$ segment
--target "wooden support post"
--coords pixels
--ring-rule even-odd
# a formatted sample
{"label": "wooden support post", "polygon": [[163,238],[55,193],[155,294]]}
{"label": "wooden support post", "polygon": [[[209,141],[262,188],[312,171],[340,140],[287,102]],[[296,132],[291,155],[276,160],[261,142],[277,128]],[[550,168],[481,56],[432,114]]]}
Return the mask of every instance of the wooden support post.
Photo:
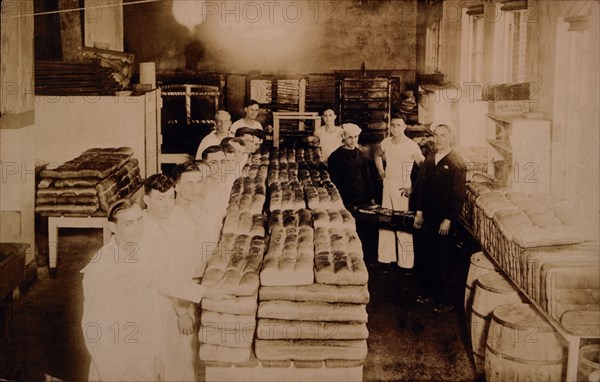
{"label": "wooden support post", "polygon": [[[83,36],[81,26],[81,20],[80,11],[75,10],[73,11],[60,13],[61,38],[62,52],[62,57],[63,61],[77,61],[81,54],[83,42]],[[59,10],[64,11],[79,8],[79,0],[59,0]]]}

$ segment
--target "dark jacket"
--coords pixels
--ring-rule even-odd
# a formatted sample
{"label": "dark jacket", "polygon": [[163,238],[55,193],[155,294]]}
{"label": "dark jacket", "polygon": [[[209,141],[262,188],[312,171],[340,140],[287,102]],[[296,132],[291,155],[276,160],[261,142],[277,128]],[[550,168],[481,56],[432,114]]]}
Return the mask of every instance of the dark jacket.
{"label": "dark jacket", "polygon": [[370,170],[369,160],[364,152],[359,149],[350,150],[343,147],[340,147],[332,153],[328,159],[328,168],[332,182],[336,185],[343,201],[346,206],[359,206],[369,204],[374,197],[371,171]]}
{"label": "dark jacket", "polygon": [[437,222],[446,219],[455,222],[461,210],[466,197],[466,167],[461,157],[452,150],[446,156],[439,161],[437,165],[435,163],[435,154],[432,154],[427,157],[420,170],[416,188],[415,209],[423,211],[424,219],[432,219]]}

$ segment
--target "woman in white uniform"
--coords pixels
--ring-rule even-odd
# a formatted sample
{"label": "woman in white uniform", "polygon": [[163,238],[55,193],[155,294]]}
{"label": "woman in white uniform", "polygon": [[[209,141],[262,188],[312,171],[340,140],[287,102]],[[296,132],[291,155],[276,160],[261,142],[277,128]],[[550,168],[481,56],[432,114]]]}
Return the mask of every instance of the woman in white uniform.
{"label": "woman in white uniform", "polygon": [[[408,210],[408,198],[411,192],[411,186],[410,175],[414,161],[421,165],[424,159],[418,144],[405,135],[406,125],[403,119],[399,117],[391,120],[390,125],[391,137],[385,138],[381,143],[375,155],[375,163],[379,173],[383,180],[382,207],[403,211]],[[411,234],[406,232],[385,230],[381,229],[379,233],[378,262],[389,265],[396,261],[400,268],[411,269],[414,264],[413,239]],[[383,161],[384,157],[386,162],[385,170]]]}

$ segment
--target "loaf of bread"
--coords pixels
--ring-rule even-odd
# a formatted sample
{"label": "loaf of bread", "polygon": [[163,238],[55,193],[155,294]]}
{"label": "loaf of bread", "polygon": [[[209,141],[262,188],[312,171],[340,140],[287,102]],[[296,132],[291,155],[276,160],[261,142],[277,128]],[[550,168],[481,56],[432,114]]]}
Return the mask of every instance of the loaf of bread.
{"label": "loaf of bread", "polygon": [[214,323],[207,326],[201,324],[198,336],[199,342],[202,344],[208,344],[233,348],[250,349],[253,343],[254,331],[254,327],[227,327],[220,323]]}
{"label": "loaf of bread", "polygon": [[356,225],[355,220],[351,213],[349,211],[342,207],[341,209],[340,207],[339,213],[341,214],[343,221],[343,227],[349,229],[354,230],[356,229]]}
{"label": "loaf of bread", "polygon": [[315,264],[315,280],[319,283],[337,285],[365,285],[368,281],[368,273],[361,255],[354,253],[348,253],[341,251],[328,252],[324,252],[316,255]]}
{"label": "loaf of bread", "polygon": [[257,317],[284,320],[313,321],[337,321],[366,323],[368,319],[365,305],[359,304],[332,303],[311,301],[301,302],[296,302],[281,300],[273,300],[269,301],[261,301],[258,308]]}
{"label": "loaf of bread", "polygon": [[348,240],[347,247],[349,252],[354,254],[360,257],[360,258],[364,258],[362,248],[362,244],[359,237],[354,228],[350,229],[347,228],[343,231],[346,236]]}
{"label": "loaf of bread", "polygon": [[309,186],[311,187],[305,187],[306,201],[307,199],[308,208],[312,210],[318,209],[320,205],[320,201],[319,198],[318,193],[315,187]]}
{"label": "loaf of bread", "polygon": [[256,236],[263,237],[265,236],[265,219],[264,215],[260,214],[255,214],[252,218],[252,225],[249,236],[254,237]]}
{"label": "loaf of bread", "polygon": [[343,219],[341,214],[340,214],[339,210],[329,209],[328,208],[327,212],[329,216],[330,223],[330,227],[341,227],[343,223]]}
{"label": "loaf of bread", "polygon": [[[58,179],[54,180],[54,186],[57,187],[93,187],[101,181],[97,178],[68,178],[66,179]],[[42,186],[44,185],[39,185],[40,188],[46,188]]]}
{"label": "loaf of bread", "polygon": [[233,363],[244,363],[249,361],[251,354],[251,348],[237,348],[226,346],[203,343],[200,343],[199,350],[199,356],[201,360],[206,361],[228,362]]}
{"label": "loaf of bread", "polygon": [[239,218],[237,227],[235,232],[239,234],[240,235],[249,235],[251,227],[252,227],[252,215],[249,211],[245,211],[241,213]]}
{"label": "loaf of bread", "polygon": [[498,211],[495,215],[493,219],[494,222],[506,238],[507,240],[512,241],[513,239],[514,233],[526,227],[530,227],[532,226],[531,222],[525,213],[519,210],[506,210],[502,211]]}
{"label": "loaf of bread", "polygon": [[331,208],[335,209],[340,210],[345,208],[342,200],[337,188],[331,188],[327,189],[330,198],[331,204]]}
{"label": "loaf of bread", "polygon": [[493,218],[496,212],[504,210],[515,210],[516,206],[507,199],[502,192],[490,192],[482,195],[476,199],[476,205],[483,210],[485,214],[489,219]]}
{"label": "loaf of bread", "polygon": [[200,319],[201,324],[208,327],[218,325],[225,328],[241,328],[254,330],[256,323],[256,314],[246,315],[242,315],[226,313],[221,313],[207,310],[202,312]]}
{"label": "loaf of bread", "polygon": [[256,214],[260,214],[262,211],[265,201],[265,196],[266,195],[262,194],[254,193],[252,203],[250,207],[250,211],[253,215]]}
{"label": "loaf of bread", "polygon": [[329,234],[331,250],[333,252],[337,251],[346,252],[348,251],[348,245],[349,239],[341,229],[335,226],[329,229]]}
{"label": "loaf of bread", "polygon": [[298,227],[312,227],[312,217],[311,212],[307,209],[303,208],[297,210],[296,214],[298,218]]}
{"label": "loaf of bread", "polygon": [[276,361],[292,360],[305,361],[320,361],[332,359],[340,360],[361,360],[367,357],[367,344],[366,340],[256,340],[255,347],[256,356],[259,360]]}
{"label": "loaf of bread", "polygon": [[329,216],[327,212],[324,210],[319,209],[317,210],[312,210],[313,224],[315,228],[316,229],[321,227],[324,228],[329,228],[330,224]]}
{"label": "loaf of bread", "polygon": [[283,209],[283,195],[282,191],[276,191],[271,194],[271,196],[269,206],[270,211],[281,210]]}
{"label": "loaf of bread", "polygon": [[36,193],[37,197],[44,196],[71,196],[75,197],[82,196],[88,196],[97,197],[97,193],[95,187],[64,187],[60,188],[56,187],[49,187],[47,188],[38,189]]}
{"label": "loaf of bread", "polygon": [[36,198],[36,205],[57,205],[55,204],[64,205],[74,204],[77,205],[92,205],[98,208],[99,204],[98,197],[89,195],[79,196],[74,197],[72,196],[53,196],[49,195],[47,196],[41,196]]}
{"label": "loaf of bread", "polygon": [[239,209],[242,213],[243,212],[245,211],[250,212],[250,208],[252,204],[253,200],[253,195],[250,193],[253,191],[251,191],[247,193],[245,192],[243,193],[239,203]]}
{"label": "loaf of bread", "polygon": [[297,188],[295,189],[294,190],[294,197],[292,205],[292,210],[297,210],[306,208],[306,205],[304,199],[304,194],[302,190],[303,189]]}
{"label": "loaf of bread", "polygon": [[317,189],[319,200],[319,204],[320,208],[325,209],[331,209],[333,206],[331,202],[331,199],[325,188],[321,187],[317,188]]}
{"label": "loaf of bread", "polygon": [[257,322],[257,339],[270,340],[294,340],[301,339],[324,340],[367,339],[369,333],[365,323],[330,322],[308,321],[277,320],[273,319],[259,319]]}
{"label": "loaf of bread", "polygon": [[514,233],[513,240],[515,244],[522,248],[562,245],[582,243],[583,239],[576,228],[572,228],[560,225],[556,226],[551,226],[544,229],[536,226],[524,227],[521,228]]}
{"label": "loaf of bread", "polygon": [[262,286],[259,290],[259,298],[261,301],[276,300],[299,301],[307,301],[335,303],[367,304],[369,301],[369,293],[368,288],[365,284],[360,286],[354,285],[347,285],[345,286],[314,283],[309,285],[301,286],[272,286],[274,287]]}
{"label": "loaf of bread", "polygon": [[35,205],[35,212],[46,215],[55,216],[66,215],[66,213],[70,213],[70,216],[82,216],[89,215],[97,211],[99,207],[92,205],[80,205],[70,204],[68,205],[59,204],[55,205]]}
{"label": "loaf of bread", "polygon": [[331,245],[329,233],[328,229],[324,227],[319,227],[315,229],[314,242],[315,254],[318,255],[322,253],[327,253],[331,252]]}
{"label": "loaf of bread", "polygon": [[279,171],[279,181],[282,183],[287,183],[289,180],[289,178],[287,170],[284,169]]}

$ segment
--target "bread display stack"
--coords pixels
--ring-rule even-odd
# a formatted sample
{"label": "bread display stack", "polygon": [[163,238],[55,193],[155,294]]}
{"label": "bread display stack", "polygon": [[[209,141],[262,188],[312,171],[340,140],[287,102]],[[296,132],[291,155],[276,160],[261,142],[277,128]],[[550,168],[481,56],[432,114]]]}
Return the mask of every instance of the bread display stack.
{"label": "bread display stack", "polygon": [[516,284],[531,300],[535,301],[557,322],[578,312],[600,311],[600,281],[597,276],[600,272],[600,247],[595,229],[574,214],[566,200],[557,199],[547,194],[534,194],[492,189],[486,185],[470,182],[468,186],[471,196],[467,198],[467,203],[473,204],[474,232],[484,248]]}
{"label": "bread display stack", "polygon": [[133,157],[133,149],[126,147],[119,148],[95,148],[87,150],[76,158],[54,168],[49,166],[40,173],[41,179],[36,190],[36,212],[49,216],[105,216],[111,204],[118,199],[130,196],[136,191],[141,182],[138,160]]}
{"label": "bread display stack", "polygon": [[200,347],[199,352],[200,359],[210,364],[239,364],[248,362],[252,357],[252,347],[256,324],[257,299],[259,283],[259,272],[265,250],[265,217],[262,213],[265,200],[265,188],[268,158],[268,152],[261,154],[254,154],[243,169],[242,176],[234,181],[220,239],[216,250],[208,262],[201,284],[205,286],[220,285],[234,294],[236,298],[217,301],[203,299],[201,303],[201,324],[199,334]]}
{"label": "bread display stack", "polygon": [[[370,299],[367,287],[368,275],[362,256],[361,243],[356,234],[353,216],[343,206],[337,190],[330,181],[324,163],[313,161],[316,157],[314,150],[282,149],[272,154],[268,177],[271,194],[269,226],[270,242],[260,274],[259,302],[255,349],[256,356],[265,366],[280,367],[346,367],[362,365],[367,354],[367,318],[366,305]],[[302,195],[302,204],[298,201],[297,195]]]}

